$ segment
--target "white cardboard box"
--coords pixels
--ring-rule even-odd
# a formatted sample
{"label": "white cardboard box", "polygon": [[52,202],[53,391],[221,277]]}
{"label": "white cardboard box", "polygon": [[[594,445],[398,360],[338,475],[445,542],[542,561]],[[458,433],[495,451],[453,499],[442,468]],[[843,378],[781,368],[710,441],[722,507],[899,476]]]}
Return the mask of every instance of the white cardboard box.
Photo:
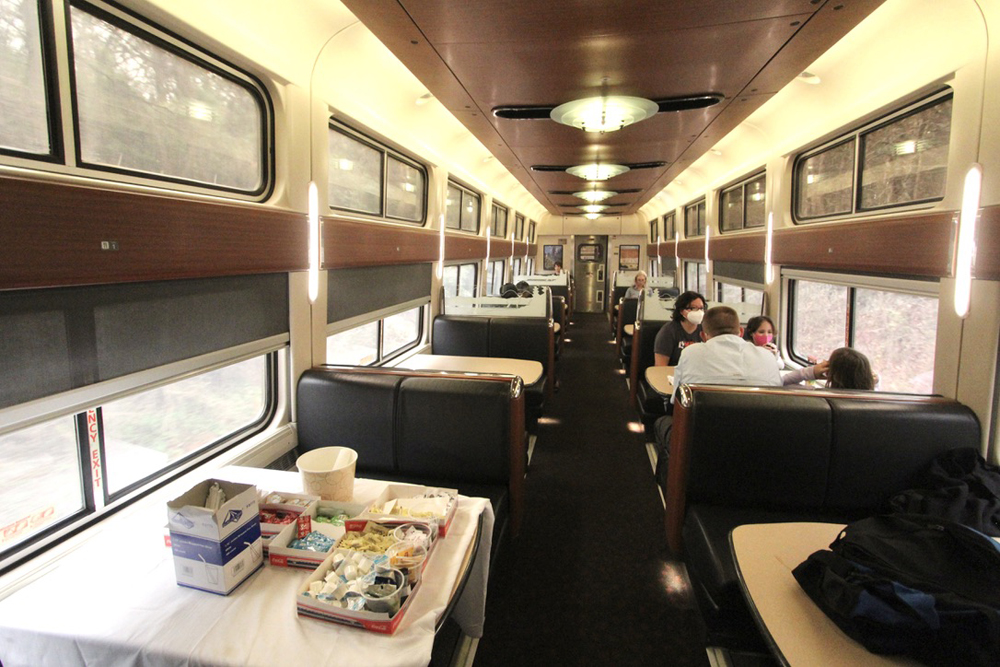
{"label": "white cardboard box", "polygon": [[[428,522],[432,520],[437,523],[440,536],[445,536],[454,518],[458,501],[458,490],[435,487],[423,487],[408,485],[389,484],[383,492],[359,515],[345,524],[347,530],[363,530],[366,520],[372,520],[385,524],[403,524],[413,522]],[[377,508],[383,508],[391,501],[398,499],[409,499],[422,496],[429,492],[442,492],[449,495],[451,499],[444,514],[433,517],[414,517],[405,515],[372,511]]]}
{"label": "white cardboard box", "polygon": [[[177,584],[219,594],[227,595],[262,566],[262,543],[256,490],[254,486],[211,479],[202,482],[167,504],[169,527]],[[210,487],[217,482],[226,495],[227,500],[216,512],[203,506]]]}

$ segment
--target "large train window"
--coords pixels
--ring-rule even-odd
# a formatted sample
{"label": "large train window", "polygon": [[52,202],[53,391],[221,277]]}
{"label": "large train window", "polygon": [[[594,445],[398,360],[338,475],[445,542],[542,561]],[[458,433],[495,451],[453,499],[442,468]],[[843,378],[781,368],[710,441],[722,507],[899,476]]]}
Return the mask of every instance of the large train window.
{"label": "large train window", "polygon": [[49,103],[50,92],[47,75],[51,70],[51,64],[47,58],[45,44],[48,40],[48,32],[43,29],[45,16],[40,12],[41,3],[36,0],[1,0],[0,5],[0,93],[0,150],[11,153],[56,157],[56,148],[50,128],[52,117],[49,111],[57,106]]}
{"label": "large train window", "polygon": [[262,275],[0,292],[0,449],[0,569],[28,557],[146,493],[160,483],[264,430],[275,416],[279,386],[278,363],[288,344],[288,274]]}
{"label": "large train window", "polygon": [[478,233],[480,224],[481,196],[473,191],[450,181],[448,185],[446,204],[446,228],[474,233]]}
{"label": "large train window", "polygon": [[797,221],[808,221],[888,208],[922,204],[942,199],[945,191],[952,107],[952,93],[946,91],[908,106],[887,117],[866,125],[798,158],[794,168],[794,211]]}
{"label": "large train window", "polygon": [[789,301],[788,347],[791,358],[803,364],[827,358],[834,349],[845,346],[853,347],[867,355],[880,379],[879,390],[924,393],[932,393],[938,309],[937,283],[798,272],[787,272]]}
{"label": "large train window", "polygon": [[746,303],[760,306],[763,302],[763,291],[758,289],[749,288],[717,281],[717,300],[724,303]]}
{"label": "large train window", "polygon": [[470,297],[475,296],[475,289],[478,265],[477,263],[465,263],[465,264],[446,266],[444,270],[443,279],[443,283],[445,291],[445,296],[453,296]]}
{"label": "large train window", "polygon": [[759,173],[721,191],[720,196],[720,231],[724,232],[766,226],[765,198],[766,173]]}
{"label": "large train window", "polygon": [[[179,183],[180,189],[231,193],[243,198],[262,198],[273,182],[273,115],[270,100],[262,84],[248,74],[113,3],[66,0],[50,4],[58,14],[65,9],[66,22],[49,20],[50,3],[30,0],[3,0],[0,4],[0,153],[22,158],[65,163],[68,168],[117,174],[121,181]],[[65,45],[69,66],[65,73],[54,66],[55,54]],[[71,112],[62,110],[57,91],[69,91]]]}
{"label": "large train window", "polygon": [[328,204],[331,209],[341,210],[383,217],[422,225],[426,218],[427,182],[426,169],[408,158],[341,125],[330,123],[328,135]]}
{"label": "large train window", "polygon": [[663,241],[673,241],[675,237],[675,212],[671,211],[663,216]]}
{"label": "large train window", "polygon": [[685,206],[685,237],[687,238],[704,235],[706,224],[706,203],[704,198],[698,201]]}
{"label": "large train window", "polygon": [[375,320],[356,325],[327,337],[326,342],[326,361],[330,364],[359,365],[372,365],[382,363],[418,345],[422,338],[425,307],[421,305],[414,308],[408,308],[385,316]]}
{"label": "large train window", "polygon": [[686,291],[695,291],[704,294],[704,290],[708,287],[707,282],[706,263],[698,262],[684,262],[684,287]]}
{"label": "large train window", "polygon": [[501,288],[504,283],[504,276],[506,265],[506,260],[502,259],[498,259],[489,262],[487,266],[486,285],[486,295],[500,296]]}
{"label": "large train window", "polygon": [[492,206],[492,219],[490,235],[494,237],[506,238],[507,234],[507,227],[508,209],[501,205],[494,203]]}
{"label": "large train window", "polygon": [[517,240],[522,240],[524,237],[524,233],[525,217],[520,214],[515,214],[515,227],[514,238]]}

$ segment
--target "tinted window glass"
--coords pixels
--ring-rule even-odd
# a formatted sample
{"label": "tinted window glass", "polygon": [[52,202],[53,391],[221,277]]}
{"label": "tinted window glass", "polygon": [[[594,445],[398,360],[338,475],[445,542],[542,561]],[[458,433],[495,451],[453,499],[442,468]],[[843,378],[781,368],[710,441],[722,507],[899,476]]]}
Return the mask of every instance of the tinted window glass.
{"label": "tinted window glass", "polygon": [[423,307],[419,307],[386,317],[383,322],[383,350],[382,359],[386,358],[404,349],[414,346],[419,340],[421,327],[419,322]]}
{"label": "tinted window glass", "polygon": [[937,324],[938,300],[932,297],[869,289],[855,288],[854,347],[868,356],[874,371],[880,377],[879,390],[890,391],[932,393]]}
{"label": "tinted window glass", "polygon": [[444,268],[442,279],[444,292],[445,296],[457,296],[458,292],[459,266],[448,266]]}
{"label": "tinted window glass", "polygon": [[83,163],[138,172],[156,177],[169,177],[248,192],[260,191],[264,183],[263,154],[263,111],[259,98],[244,86],[148,40],[135,31],[123,29],[72,6],[72,42],[80,151]]}
{"label": "tinted window glass", "polygon": [[359,365],[368,365],[378,360],[378,322],[376,321],[327,337],[327,363],[332,364]]}
{"label": "tinted window glass", "polygon": [[48,109],[44,76],[43,55],[38,6],[36,0],[0,0],[0,148],[45,155],[51,152],[48,124]]}
{"label": "tinted window glass", "polygon": [[413,222],[422,222],[424,213],[424,202],[425,192],[424,175],[422,170],[388,155],[387,176],[387,216]]}
{"label": "tinted window glass", "polygon": [[801,359],[812,360],[820,360],[827,359],[833,350],[846,345],[848,294],[848,288],[841,286],[808,281],[797,280],[792,283],[794,298],[794,309],[792,313],[792,353]]}
{"label": "tinted window glass", "polygon": [[477,268],[476,264],[464,264],[459,267],[459,296],[468,297],[475,296],[475,292]]}
{"label": "tinted window glass", "polygon": [[869,209],[939,199],[944,196],[949,148],[952,101],[950,97],[916,112],[905,116],[862,136],[862,169],[860,209]]}
{"label": "tinted window glass", "polygon": [[256,422],[265,412],[267,393],[266,357],[262,356],[218,369],[105,404],[102,409],[103,417],[106,475],[106,488],[113,494],[164,469],[211,444]]}
{"label": "tinted window glass", "polygon": [[328,194],[330,207],[381,215],[382,166],[382,152],[356,139],[331,128],[328,134],[329,180]]}
{"label": "tinted window glass", "polygon": [[796,168],[797,204],[796,215],[801,218],[808,218],[848,213],[852,211],[855,141],[851,140],[825,150],[800,161]]}
{"label": "tinted window glass", "polygon": [[721,221],[721,230],[725,231],[738,230],[743,228],[743,186],[740,185],[723,192],[720,198],[721,210],[720,209]]}
{"label": "tinted window glass", "polygon": [[446,228],[458,230],[462,228],[461,222],[462,204],[463,193],[461,189],[449,184],[447,191],[446,208]]}
{"label": "tinted window glass", "polygon": [[764,227],[766,224],[765,190],[766,184],[766,176],[762,175],[757,178],[747,183],[744,188],[745,197],[745,227],[749,228],[758,227]]}
{"label": "tinted window glass", "polygon": [[69,416],[0,436],[0,503],[0,551],[12,547],[80,511],[84,508],[80,458],[74,417]]}

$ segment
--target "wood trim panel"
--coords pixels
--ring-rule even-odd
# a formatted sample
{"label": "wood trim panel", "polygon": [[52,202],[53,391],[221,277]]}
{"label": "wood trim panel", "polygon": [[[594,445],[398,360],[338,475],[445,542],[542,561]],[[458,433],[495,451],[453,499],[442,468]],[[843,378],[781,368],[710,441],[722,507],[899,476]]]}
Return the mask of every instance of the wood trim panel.
{"label": "wood trim panel", "polygon": [[977,230],[977,246],[974,270],[975,279],[986,280],[1000,280],[1000,206],[993,206],[982,210]]}
{"label": "wood trim panel", "polygon": [[951,276],[955,229],[952,212],[943,212],[913,217],[799,226],[774,231],[772,261],[778,265],[808,268],[934,277]]}
{"label": "wood trim panel", "polygon": [[[198,201],[146,194],[0,176],[0,289],[33,288],[191,278],[303,270],[307,268],[308,229],[306,215],[259,206]],[[102,250],[101,243],[116,241],[118,250]]]}
{"label": "wood trim panel", "polygon": [[439,255],[439,236],[437,232],[421,228],[410,228],[379,222],[364,222],[324,217],[322,230],[324,258],[323,269],[329,269],[427,262],[437,261]]}
{"label": "wood trim panel", "polygon": [[680,240],[677,245],[677,255],[682,260],[704,261],[704,237],[698,237],[690,240]]}
{"label": "wood trim panel", "polygon": [[766,236],[764,232],[754,232],[725,236],[721,235],[712,237],[710,244],[710,256],[711,260],[742,262],[763,263],[765,254]]}

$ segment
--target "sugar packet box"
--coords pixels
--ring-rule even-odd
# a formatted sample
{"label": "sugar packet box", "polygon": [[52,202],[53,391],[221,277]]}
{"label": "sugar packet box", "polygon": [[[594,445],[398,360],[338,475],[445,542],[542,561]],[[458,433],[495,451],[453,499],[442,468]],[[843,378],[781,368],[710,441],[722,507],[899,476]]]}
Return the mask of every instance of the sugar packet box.
{"label": "sugar packet box", "polygon": [[[210,479],[200,483],[182,495],[167,503],[168,520],[177,584],[222,595],[227,595],[263,565],[262,540],[256,490],[254,486]],[[204,504],[210,488],[216,482],[225,494],[227,501],[217,510],[207,509]]]}

